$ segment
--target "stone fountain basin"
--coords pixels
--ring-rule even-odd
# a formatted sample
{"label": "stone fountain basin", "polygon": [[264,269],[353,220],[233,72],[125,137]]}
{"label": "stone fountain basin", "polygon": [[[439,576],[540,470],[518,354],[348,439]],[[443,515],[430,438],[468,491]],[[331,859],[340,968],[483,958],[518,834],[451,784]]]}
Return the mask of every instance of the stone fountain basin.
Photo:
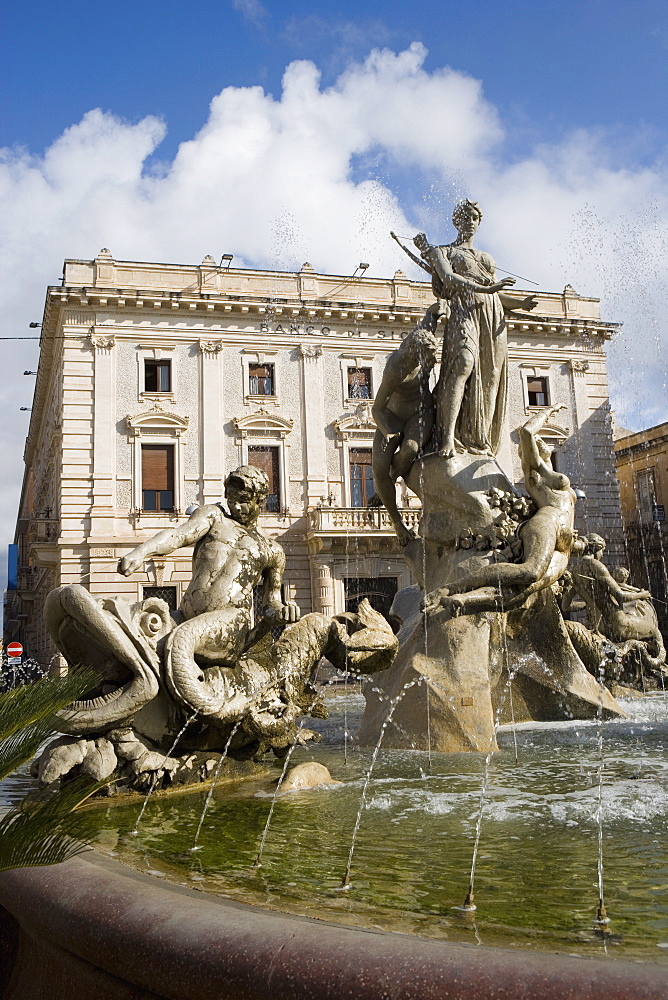
{"label": "stone fountain basin", "polygon": [[[141,803],[101,800],[86,811],[101,851],[119,854],[127,864],[92,850],[58,867],[0,873],[0,995],[7,1000],[82,1000],[289,997],[485,998],[668,997],[666,973],[666,900],[662,887],[665,860],[660,830],[666,812],[662,782],[667,728],[665,698],[639,700],[635,719],[605,723],[607,820],[604,832],[607,893],[613,931],[622,933],[624,944],[605,951],[590,932],[596,904],[596,826],[586,819],[595,797],[597,725],[584,723],[518,726],[520,766],[514,764],[512,734],[507,731],[492,762],[494,800],[485,816],[476,890],[481,947],[450,908],[465,892],[482,761],[470,755],[435,756],[428,775],[426,753],[381,753],[374,775],[373,809],[364,810],[350,893],[337,893],[370,751],[352,748],[343,766],[337,713],[321,724],[325,741],[316,750],[298,751],[293,758],[319,753],[344,785],[280,796],[259,873],[251,871],[274,784],[267,775],[235,798],[228,788],[213,796],[198,854],[188,853],[207,792],[152,797],[137,835],[131,836]],[[375,872],[369,866],[368,837],[377,828],[382,850]],[[19,776],[3,791],[8,804],[24,792],[30,779]],[[364,700],[344,695],[348,723],[353,727]],[[568,934],[541,934],[542,893],[552,929],[571,928]],[[532,937],[493,931],[501,923],[528,929]],[[373,900],[388,887],[394,902],[383,910]],[[589,930],[590,940],[583,943],[571,929]],[[409,778],[397,766],[397,756],[406,758]],[[385,803],[390,784],[399,803]],[[198,887],[174,884],[190,877]],[[550,841],[557,858],[545,858]],[[162,868],[162,880],[149,873]]]}
{"label": "stone fountain basin", "polygon": [[643,964],[595,960],[434,942],[412,936],[335,926],[319,920],[275,913],[209,896],[138,873],[92,851],[52,868],[23,869],[0,874],[0,902],[3,906],[4,1000],[187,1000],[260,1000],[341,1000],[346,997],[403,1000],[428,1000],[465,997],[469,1000],[553,998],[560,1000],[593,998],[659,1000],[668,996],[665,968]]}

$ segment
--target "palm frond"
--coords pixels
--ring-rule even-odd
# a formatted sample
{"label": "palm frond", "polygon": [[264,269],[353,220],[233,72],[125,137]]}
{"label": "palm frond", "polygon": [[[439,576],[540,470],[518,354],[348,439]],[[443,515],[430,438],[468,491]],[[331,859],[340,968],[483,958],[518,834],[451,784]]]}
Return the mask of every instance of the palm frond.
{"label": "palm frond", "polygon": [[83,832],[82,817],[75,813],[75,808],[107,782],[74,781],[58,792],[46,791],[36,796],[29,796],[0,820],[0,871],[20,867],[30,867],[57,864],[80,853],[87,846],[76,837]]}
{"label": "palm frond", "polygon": [[96,683],[97,675],[89,669],[75,668],[63,677],[46,677],[34,682],[0,693],[0,739],[4,739],[19,731],[52,715],[68,705]]}
{"label": "palm frond", "polygon": [[48,738],[54,734],[54,726],[52,718],[48,717],[0,740],[0,780],[6,777],[33,757]]}

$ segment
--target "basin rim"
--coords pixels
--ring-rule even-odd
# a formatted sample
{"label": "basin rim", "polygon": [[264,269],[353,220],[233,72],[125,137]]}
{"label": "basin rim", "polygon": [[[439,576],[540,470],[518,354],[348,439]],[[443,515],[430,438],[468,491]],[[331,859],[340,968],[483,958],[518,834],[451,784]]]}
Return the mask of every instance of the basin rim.
{"label": "basin rim", "polygon": [[[54,867],[18,869],[0,873],[0,904],[17,920],[22,935],[42,944],[49,953],[66,952],[108,975],[116,983],[126,983],[150,993],[135,994],[175,1000],[267,1000],[340,1000],[345,997],[403,1000],[443,1000],[447,998],[522,1000],[598,1000],[603,992],[608,1000],[641,996],[646,1000],[667,1000],[668,982],[665,964],[608,960],[435,941],[411,935],[332,924],[322,920],[272,911],[209,895],[143,874],[90,850],[81,855]],[[20,947],[9,996],[25,996],[16,990],[22,975],[30,977],[30,969],[22,970]]]}

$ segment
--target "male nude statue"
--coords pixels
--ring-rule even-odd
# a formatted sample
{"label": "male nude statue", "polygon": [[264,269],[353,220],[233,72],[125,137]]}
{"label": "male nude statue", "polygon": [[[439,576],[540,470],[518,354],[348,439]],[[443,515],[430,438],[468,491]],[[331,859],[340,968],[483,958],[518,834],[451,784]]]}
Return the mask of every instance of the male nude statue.
{"label": "male nude statue", "polygon": [[296,622],[301,614],[293,601],[284,602],[280,591],[286,557],[283,550],[258,527],[258,517],[269,490],[268,479],[263,471],[251,466],[242,466],[230,474],[224,483],[229,515],[216,503],[197,508],[185,523],[162,531],[139,545],[120,560],[118,570],[128,577],[150,557],[167,554],[185,546],[194,545],[192,578],[179,608],[184,619],[169,636],[166,647],[167,681],[174,691],[202,715],[218,716],[234,695],[234,678],[231,670],[244,649],[251,626],[253,589],[262,580],[264,584],[263,600],[264,612],[273,611],[276,622]]}
{"label": "male nude statue", "polygon": [[414,536],[404,524],[397,508],[395,482],[400,476],[405,479],[413,463],[428,440],[432,430],[434,418],[434,402],[429,386],[429,375],[437,360],[437,339],[429,329],[420,326],[408,334],[402,343],[388,358],[372,409],[372,413],[377,429],[373,443],[372,458],[375,491],[385,506],[392,520],[400,545],[406,545]]}
{"label": "male nude statue", "polygon": [[549,461],[551,450],[538,434],[549,417],[564,407],[560,404],[535,413],[520,429],[520,455],[525,487],[538,510],[518,529],[523,548],[523,560],[518,563],[503,562],[490,564],[428,594],[424,603],[425,612],[432,614],[444,607],[452,616],[495,610],[511,610],[522,606],[530,595],[555,583],[565,573],[571,553],[584,550],[584,542],[574,529],[575,495],[567,476],[554,471]]}

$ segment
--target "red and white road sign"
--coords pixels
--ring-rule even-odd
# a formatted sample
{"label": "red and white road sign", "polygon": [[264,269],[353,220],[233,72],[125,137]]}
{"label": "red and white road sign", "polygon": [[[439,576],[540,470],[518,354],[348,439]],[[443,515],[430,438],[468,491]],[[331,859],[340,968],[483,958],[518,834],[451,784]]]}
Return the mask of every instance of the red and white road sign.
{"label": "red and white road sign", "polygon": [[12,642],[7,645],[6,650],[7,656],[12,657],[20,657],[23,652],[23,647],[21,643],[17,642]]}

